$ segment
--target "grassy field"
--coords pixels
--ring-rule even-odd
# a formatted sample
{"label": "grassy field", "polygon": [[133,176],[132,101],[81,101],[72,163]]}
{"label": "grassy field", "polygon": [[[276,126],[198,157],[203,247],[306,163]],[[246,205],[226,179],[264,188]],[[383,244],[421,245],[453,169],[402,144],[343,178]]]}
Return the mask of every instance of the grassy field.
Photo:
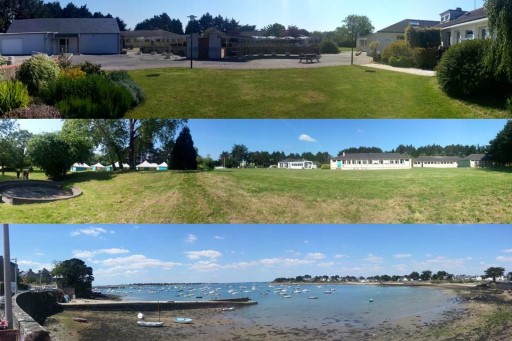
{"label": "grassy field", "polygon": [[[429,169],[420,169],[393,171],[363,171],[347,172],[325,171],[294,171],[262,169],[258,170],[234,170],[182,173],[177,172],[101,173],[72,174],[66,182],[81,188],[83,196],[68,201],[20,206],[0,205],[0,221],[11,223],[314,223],[512,223],[512,173],[486,170],[454,169],[439,170]],[[15,174],[6,174],[1,180],[11,179]]]}
{"label": "grassy field", "polygon": [[481,106],[451,99],[440,90],[435,78],[418,76],[361,67],[342,66],[319,68],[271,70],[225,70],[172,68],[131,71],[132,78],[143,88],[146,95],[146,102],[129,113],[128,116],[140,118],[144,117],[199,118],[486,118],[511,117],[506,111],[496,109],[491,106]]}

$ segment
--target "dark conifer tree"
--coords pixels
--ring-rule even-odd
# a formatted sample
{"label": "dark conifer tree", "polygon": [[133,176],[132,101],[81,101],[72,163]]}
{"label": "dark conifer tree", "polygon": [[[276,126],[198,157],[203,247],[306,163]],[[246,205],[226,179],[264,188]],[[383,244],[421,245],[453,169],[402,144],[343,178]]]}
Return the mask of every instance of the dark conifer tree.
{"label": "dark conifer tree", "polygon": [[197,151],[194,147],[194,143],[188,127],[184,127],[178,137],[171,153],[171,158],[169,164],[169,168],[175,170],[197,170]]}

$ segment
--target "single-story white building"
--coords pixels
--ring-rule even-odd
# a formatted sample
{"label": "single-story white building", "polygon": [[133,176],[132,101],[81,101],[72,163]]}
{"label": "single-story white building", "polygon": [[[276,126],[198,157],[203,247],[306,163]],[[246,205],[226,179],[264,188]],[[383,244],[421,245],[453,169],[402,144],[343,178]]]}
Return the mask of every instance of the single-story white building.
{"label": "single-story white building", "polygon": [[50,55],[54,55],[62,53],[85,54],[119,54],[121,49],[121,41],[119,27],[116,19],[110,18],[42,18],[38,19],[26,19],[13,21],[6,34],[0,34],[0,54],[9,56],[16,55],[30,55],[34,53],[44,53]]}
{"label": "single-story white building", "polygon": [[[125,163],[122,164],[122,169],[127,170],[131,169],[130,168],[130,165],[129,165]],[[120,165],[119,167],[119,162],[117,162],[113,165],[115,165],[116,169],[121,169]],[[109,167],[113,168],[112,166]]]}
{"label": "single-story white building", "polygon": [[441,29],[441,40],[444,47],[448,47],[459,43],[465,40],[484,39],[490,38],[487,13],[485,8],[481,8],[467,12],[457,8],[457,10],[451,10],[441,13],[441,22],[438,27]]}
{"label": "single-story white building", "polygon": [[414,167],[417,168],[458,168],[458,164],[463,158],[451,156],[422,156],[414,159]]}
{"label": "single-story white building", "polygon": [[344,154],[330,160],[330,168],[333,170],[375,170],[398,169],[412,169],[412,161],[410,156],[396,153],[360,153],[348,154],[342,153]]}
{"label": "single-story white building", "polygon": [[136,166],[136,170],[139,171],[155,171],[157,170],[159,166],[155,163],[150,163],[146,161],[144,161],[144,162]]}
{"label": "single-story white building", "polygon": [[439,25],[439,21],[426,20],[414,19],[406,19],[401,21],[367,36],[358,38],[357,43],[357,48],[364,51],[369,52],[369,46],[371,42],[376,41],[379,43],[377,51],[380,53],[384,48],[395,42],[401,41],[405,41],[405,33],[408,26],[421,27],[435,27]]}
{"label": "single-story white building", "polygon": [[160,171],[167,171],[168,169],[168,164],[164,162],[162,164],[158,165],[157,170]]}
{"label": "single-story white building", "polygon": [[486,154],[472,154],[462,159],[458,162],[458,167],[463,168],[479,168],[487,165],[487,163],[485,159]]}
{"label": "single-story white building", "polygon": [[312,161],[308,161],[303,159],[299,160],[295,159],[286,159],[278,163],[278,168],[285,169],[314,169],[317,167],[316,166]]}

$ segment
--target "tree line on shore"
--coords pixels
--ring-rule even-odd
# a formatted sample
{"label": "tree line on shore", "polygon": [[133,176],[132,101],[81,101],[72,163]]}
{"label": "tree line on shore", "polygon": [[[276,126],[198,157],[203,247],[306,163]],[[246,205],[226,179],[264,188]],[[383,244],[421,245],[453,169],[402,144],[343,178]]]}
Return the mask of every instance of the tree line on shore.
{"label": "tree line on shore", "polygon": [[[333,283],[342,282],[387,282],[410,281],[448,281],[463,280],[469,277],[465,275],[457,275],[451,274],[443,270],[438,271],[435,273],[430,270],[425,270],[420,273],[416,271],[411,272],[409,275],[389,275],[385,274],[366,277],[362,276],[357,277],[348,275],[345,276],[335,275],[330,276],[326,275],[321,276],[301,275],[294,277],[287,278],[285,277],[278,277],[272,282],[279,283],[322,283],[329,282]],[[495,283],[497,278],[504,276],[506,270],[502,267],[489,267],[481,277],[492,278]],[[512,272],[508,272],[507,278],[512,281]],[[474,278],[478,276],[468,276]]]}

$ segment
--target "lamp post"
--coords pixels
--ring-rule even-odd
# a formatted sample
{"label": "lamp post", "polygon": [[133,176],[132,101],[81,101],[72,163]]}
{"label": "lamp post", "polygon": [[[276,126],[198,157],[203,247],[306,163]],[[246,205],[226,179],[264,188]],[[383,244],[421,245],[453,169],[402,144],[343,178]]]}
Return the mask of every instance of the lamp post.
{"label": "lamp post", "polygon": [[[190,40],[190,69],[193,69],[193,32],[192,27],[191,25]],[[193,21],[198,17],[194,15],[189,15],[188,17],[191,23]]]}
{"label": "lamp post", "polygon": [[13,328],[13,317],[12,302],[11,279],[10,252],[9,235],[9,224],[3,224],[3,234],[4,256],[3,260],[4,274],[4,286],[5,308],[5,316],[9,330]]}
{"label": "lamp post", "polygon": [[352,42],[351,47],[352,45],[351,54],[351,66],[355,65],[354,64],[354,42],[355,38],[354,40],[355,35],[354,30],[355,32],[355,26],[353,26],[351,27],[352,31]]}

